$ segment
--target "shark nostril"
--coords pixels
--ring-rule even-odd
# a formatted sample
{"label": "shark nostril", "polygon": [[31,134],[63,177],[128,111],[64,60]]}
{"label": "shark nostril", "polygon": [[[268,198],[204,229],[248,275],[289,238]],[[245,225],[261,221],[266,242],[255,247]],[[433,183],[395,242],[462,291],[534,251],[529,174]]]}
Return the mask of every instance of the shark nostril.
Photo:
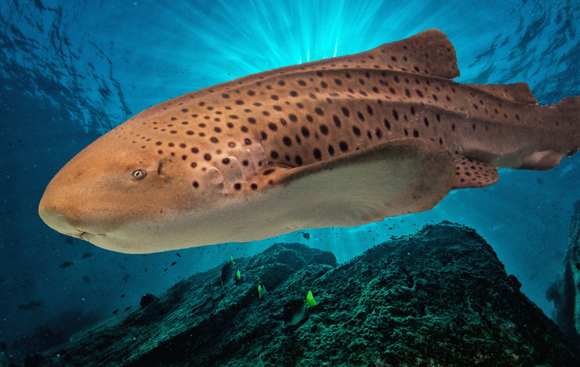
{"label": "shark nostril", "polygon": [[171,168],[175,162],[170,158],[166,158],[161,160],[160,160],[158,164],[157,172],[159,176],[165,176]]}

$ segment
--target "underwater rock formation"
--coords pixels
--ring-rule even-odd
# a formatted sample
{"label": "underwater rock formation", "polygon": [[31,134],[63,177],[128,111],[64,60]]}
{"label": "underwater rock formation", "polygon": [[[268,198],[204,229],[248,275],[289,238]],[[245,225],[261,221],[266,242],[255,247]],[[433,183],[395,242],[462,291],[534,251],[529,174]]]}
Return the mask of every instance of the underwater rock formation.
{"label": "underwater rock formation", "polygon": [[[460,366],[476,365],[491,366],[579,366],[580,361],[556,325],[520,292],[515,277],[509,277],[492,249],[474,230],[447,222],[437,225],[428,225],[417,233],[380,244],[339,266],[333,254],[298,244],[276,244],[254,257],[236,259],[229,262],[225,271],[218,267],[180,282],[146,306],[118,316],[76,336],[68,343],[46,352],[42,366],[423,366],[429,365]],[[267,297],[259,297],[258,284],[267,289]],[[240,271],[242,282],[236,283],[233,269]],[[311,290],[316,301],[305,300]],[[228,275],[222,285],[222,274]]]}
{"label": "underwater rock formation", "polygon": [[574,204],[574,213],[571,221],[567,253],[555,283],[549,288],[546,294],[546,298],[552,303],[552,315],[554,320],[563,332],[573,343],[578,351],[580,351],[580,200]]}

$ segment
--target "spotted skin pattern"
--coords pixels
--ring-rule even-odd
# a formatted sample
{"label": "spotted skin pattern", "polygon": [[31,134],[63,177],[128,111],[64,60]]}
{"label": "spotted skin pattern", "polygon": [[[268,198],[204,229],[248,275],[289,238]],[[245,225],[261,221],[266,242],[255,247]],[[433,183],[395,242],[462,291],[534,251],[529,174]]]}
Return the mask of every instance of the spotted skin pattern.
{"label": "spotted skin pattern", "polygon": [[[158,176],[179,171],[179,187],[171,189],[186,191],[201,203],[248,197],[305,176],[292,174],[298,169],[311,166],[314,173],[324,169],[325,164],[398,141],[419,142],[433,151],[442,150],[452,157],[454,170],[451,189],[489,186],[498,180],[497,167],[544,170],[555,167],[563,156],[570,156],[580,148],[578,112],[580,104],[577,97],[566,99],[554,106],[539,106],[526,83],[503,85],[473,85],[456,83],[452,79],[459,76],[455,50],[446,36],[439,30],[428,30],[404,40],[383,45],[366,52],[267,71],[187,94],[147,109],[105,135],[106,146],[122,146],[126,155],[153,157],[158,161],[157,172]],[[359,224],[383,219],[385,215],[379,213],[371,219],[352,223]]]}
{"label": "spotted skin pattern", "polygon": [[[372,146],[385,141],[402,138],[429,138],[446,147],[457,156],[457,188],[489,186],[498,180],[497,172],[492,162],[469,160],[469,139],[477,140],[482,133],[488,142],[505,133],[505,124],[526,128],[534,118],[521,106],[538,103],[525,83],[503,86],[473,86],[457,84],[448,78],[459,77],[454,50],[445,36],[439,31],[428,31],[407,40],[386,45],[364,53],[280,69],[251,76],[183,96],[154,107],[135,117],[132,124],[125,124],[115,129],[117,136],[123,140],[136,129],[146,128],[131,144],[140,144],[141,149],[156,149],[159,155],[175,157],[202,175],[217,169],[223,178],[224,191],[232,193],[241,190],[258,190],[258,185],[251,178],[263,164],[297,167],[326,160]],[[200,179],[191,183],[198,189]],[[272,168],[264,172],[272,173]]]}

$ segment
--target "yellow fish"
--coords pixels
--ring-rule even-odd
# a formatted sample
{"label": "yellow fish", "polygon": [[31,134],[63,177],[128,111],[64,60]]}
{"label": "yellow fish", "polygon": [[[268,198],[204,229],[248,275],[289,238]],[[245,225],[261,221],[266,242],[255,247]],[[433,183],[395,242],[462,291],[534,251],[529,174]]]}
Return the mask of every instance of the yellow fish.
{"label": "yellow fish", "polygon": [[40,203],[39,213],[44,222],[59,232],[91,242],[98,247],[125,253],[150,253],[226,242],[259,240],[307,228],[363,225],[389,217],[430,210],[453,189],[489,186],[498,180],[497,168],[546,170],[557,166],[563,156],[570,156],[580,149],[580,97],[567,98],[554,105],[540,106],[526,83],[491,85],[458,84],[451,79],[459,76],[455,48],[440,30],[429,30],[397,42],[385,44],[366,52],[281,68],[252,75],[180,96],[145,110],[96,140],[65,165],[49,184]]}

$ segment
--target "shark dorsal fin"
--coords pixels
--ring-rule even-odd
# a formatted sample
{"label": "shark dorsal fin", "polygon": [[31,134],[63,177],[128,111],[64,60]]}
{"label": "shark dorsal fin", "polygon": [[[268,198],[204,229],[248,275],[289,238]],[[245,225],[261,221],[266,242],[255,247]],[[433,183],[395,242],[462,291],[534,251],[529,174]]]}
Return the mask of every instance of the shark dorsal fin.
{"label": "shark dorsal fin", "polygon": [[[270,77],[298,73],[310,70],[323,70],[341,68],[345,62],[356,68],[383,69],[406,72],[422,75],[427,75],[452,79],[460,76],[457,61],[455,48],[446,35],[438,29],[430,29],[399,41],[384,44],[371,50],[355,54],[310,62],[307,67],[301,64],[284,67],[244,77],[187,94],[179,98],[186,100],[193,98],[200,98],[232,88],[238,88],[242,85],[264,80]],[[177,98],[174,102],[178,103]]]}
{"label": "shark dorsal fin", "polygon": [[374,49],[354,56],[359,56],[368,57],[374,55],[383,55],[382,61],[387,68],[401,71],[452,79],[460,76],[460,74],[457,63],[455,48],[446,35],[441,31],[437,29],[430,29],[397,42],[387,43]]}

